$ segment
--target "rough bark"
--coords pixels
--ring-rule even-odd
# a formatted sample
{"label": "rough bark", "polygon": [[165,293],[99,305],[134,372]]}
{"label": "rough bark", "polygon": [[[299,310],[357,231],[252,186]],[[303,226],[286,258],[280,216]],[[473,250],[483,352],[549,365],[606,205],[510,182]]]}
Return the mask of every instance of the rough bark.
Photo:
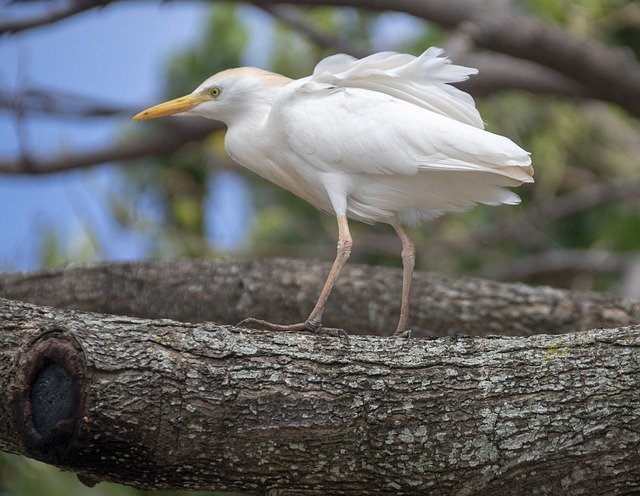
{"label": "rough bark", "polygon": [[409,340],[354,336],[348,340],[299,334],[278,334],[212,325],[119,317],[60,310],[0,299],[0,449],[25,454],[80,473],[85,481],[111,480],[143,488],[204,488],[274,495],[529,495],[636,494],[640,480],[640,362],[640,329],[636,327],[589,331],[558,336],[417,339]]}
{"label": "rough bark", "polygon": [[[90,266],[77,266],[31,274],[0,274],[0,297],[56,307],[148,318],[166,318],[191,322],[210,321],[232,325],[249,316],[277,322],[289,323],[304,320],[312,309],[330,267],[329,263],[286,259],[246,261],[223,259],[215,260],[99,264]],[[415,272],[410,325],[415,335],[429,336],[506,334],[521,335],[575,331],[601,327],[614,327],[640,323],[640,303],[604,294],[575,292],[545,287],[533,287],[518,283],[501,283],[475,278],[455,278],[427,273]],[[398,318],[402,277],[399,269],[348,264],[338,280],[325,313],[325,324],[346,329],[351,333],[391,334]]]}

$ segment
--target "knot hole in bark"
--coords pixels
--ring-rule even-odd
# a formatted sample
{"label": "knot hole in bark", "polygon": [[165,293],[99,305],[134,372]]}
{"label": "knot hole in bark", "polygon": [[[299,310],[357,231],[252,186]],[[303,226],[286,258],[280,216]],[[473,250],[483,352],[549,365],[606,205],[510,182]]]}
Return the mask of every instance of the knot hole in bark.
{"label": "knot hole in bark", "polygon": [[75,344],[67,340],[58,332],[48,334],[27,349],[17,362],[13,388],[13,401],[15,418],[26,450],[35,458],[50,462],[58,461],[62,459],[78,429],[84,408],[84,362],[80,351]]}

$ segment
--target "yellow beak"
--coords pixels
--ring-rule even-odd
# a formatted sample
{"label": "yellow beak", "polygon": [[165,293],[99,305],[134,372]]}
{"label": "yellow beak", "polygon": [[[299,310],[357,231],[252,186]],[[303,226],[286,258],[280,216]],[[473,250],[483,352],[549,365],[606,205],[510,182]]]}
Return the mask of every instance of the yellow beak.
{"label": "yellow beak", "polygon": [[132,120],[137,121],[147,120],[174,114],[187,111],[191,109],[203,101],[203,99],[196,95],[190,94],[160,104],[144,110],[132,117]]}

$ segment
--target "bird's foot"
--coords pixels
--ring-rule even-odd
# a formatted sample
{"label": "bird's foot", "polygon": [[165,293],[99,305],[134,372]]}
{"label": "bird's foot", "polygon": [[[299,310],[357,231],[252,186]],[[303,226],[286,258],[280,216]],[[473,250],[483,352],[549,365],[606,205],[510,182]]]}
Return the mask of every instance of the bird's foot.
{"label": "bird's foot", "polygon": [[252,318],[247,318],[236,324],[236,327],[258,327],[280,332],[309,332],[314,334],[331,336],[344,338],[348,340],[348,335],[344,329],[337,328],[323,327],[320,320],[308,319],[303,322],[288,325],[276,324],[263,320]]}
{"label": "bird's foot", "polygon": [[395,333],[391,336],[389,337],[394,338],[399,338],[410,339],[412,336],[412,332],[410,329],[406,329],[402,330],[403,329],[399,329],[395,331]]}

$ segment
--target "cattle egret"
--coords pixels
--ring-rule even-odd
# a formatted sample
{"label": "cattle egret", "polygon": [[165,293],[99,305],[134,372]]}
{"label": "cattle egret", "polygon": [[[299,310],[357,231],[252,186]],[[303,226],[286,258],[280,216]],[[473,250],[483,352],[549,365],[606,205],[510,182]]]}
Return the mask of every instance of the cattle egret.
{"label": "cattle egret", "polygon": [[447,212],[462,211],[477,203],[493,205],[519,203],[519,196],[505,188],[533,181],[530,154],[505,137],[487,132],[471,96],[449,84],[465,80],[478,70],[452,64],[438,48],[432,47],[419,56],[390,52],[377,53],[361,59],[342,54],[327,57],[317,64],[311,76],[296,80],[260,69],[247,67],[225,70],[209,78],[190,94],[152,107],[134,116],[133,120],[145,120],[173,114],[198,115],[227,123],[225,147],[230,157],[243,166],[306,200],[321,210],[336,215],[338,227],[337,255],[315,306],[306,321],[290,325],[281,325],[250,318],[242,322],[282,331],[306,331],[337,335],[341,331],[322,327],[322,315],[331,290],[351,251],[352,243],[347,218],[369,223],[386,222],[394,228],[402,243],[403,281],[400,316],[394,336],[408,336],[409,298],[416,250],[403,226],[419,224]]}

